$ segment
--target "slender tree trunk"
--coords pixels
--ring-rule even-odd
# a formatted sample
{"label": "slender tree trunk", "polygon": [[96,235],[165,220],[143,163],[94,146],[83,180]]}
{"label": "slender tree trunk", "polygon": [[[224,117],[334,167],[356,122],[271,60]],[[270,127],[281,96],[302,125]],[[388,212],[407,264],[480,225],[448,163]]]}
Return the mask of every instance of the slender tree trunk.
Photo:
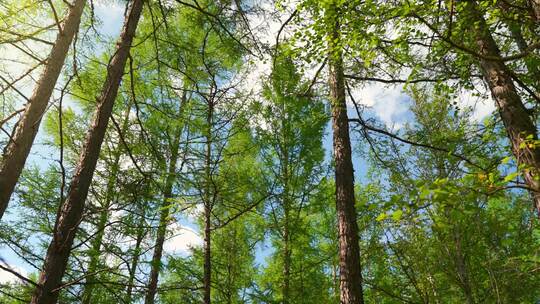
{"label": "slender tree trunk", "polygon": [[336,22],[331,39],[336,44],[331,47],[329,66],[329,77],[330,97],[332,112],[333,142],[335,169],[336,199],[336,206],[338,221],[340,281],[340,303],[345,304],[364,304],[363,297],[359,241],[359,233],[355,205],[353,168],[345,92],[345,85],[342,54],[339,42],[340,41],[339,24]]}
{"label": "slender tree trunk", "polygon": [[207,205],[206,207],[205,205],[204,216],[205,233],[204,238],[204,282],[203,280],[204,288],[204,304],[211,304],[211,208]]}
{"label": "slender tree trunk", "polygon": [[527,167],[523,170],[525,182],[530,189],[536,209],[540,211],[540,184],[538,180],[539,176],[540,160],[540,149],[536,148],[533,142],[537,140],[537,133],[535,125],[521,99],[513,82],[510,71],[503,61],[487,59],[486,58],[501,58],[500,51],[493,38],[477,4],[475,1],[465,1],[464,12],[474,26],[474,30],[476,42],[479,52],[484,58],[479,58],[480,67],[485,81],[488,85],[506,130],[512,146],[513,153],[519,163]]}
{"label": "slender tree trunk", "polygon": [[466,259],[462,249],[460,233],[457,226],[453,231],[453,237],[455,248],[455,261],[457,269],[457,273],[460,283],[461,287],[466,299],[466,304],[474,304],[475,302],[473,293],[473,289],[471,286],[471,282]]}
{"label": "slender tree trunk", "polygon": [[145,304],[153,304],[155,300],[155,295],[157,291],[158,279],[161,266],[161,260],[163,252],[163,247],[165,240],[171,205],[172,191],[174,183],[176,179],[176,169],[178,157],[180,135],[181,131],[177,133],[171,148],[171,157],[165,183],[164,193],[160,217],[159,225],[156,237],[155,247],[151,264],[151,271],[148,286],[148,291],[145,298]]}
{"label": "slender tree trunk", "polygon": [[0,166],[0,219],[1,219],[9,203],[13,191],[22,171],[36,135],[41,121],[61,71],[70,46],[78,29],[86,0],[76,0],[70,8],[58,34],[56,40],[47,60],[45,67],[27,104],[22,118],[17,125],[13,138],[9,142],[4,151]]}
{"label": "slender tree trunk", "polygon": [[[122,150],[122,149],[119,143],[118,146],[114,152],[114,159],[110,170],[106,188],[105,202],[102,206],[98,224],[96,228],[98,232],[91,244],[90,259],[89,265],[86,273],[89,275],[86,280],[86,284],[82,296],[82,304],[91,304],[93,290],[96,283],[94,274],[98,268],[105,229],[109,219],[109,209],[115,197],[115,186],[117,181]],[[121,132],[125,132],[127,130],[129,121],[129,108],[125,114],[121,128]]]}
{"label": "slender tree trunk", "polygon": [[136,274],[138,265],[140,259],[141,251],[141,244],[144,237],[145,231],[144,225],[145,223],[145,215],[144,211],[142,211],[137,234],[135,247],[134,249],[132,258],[129,270],[129,278],[127,284],[126,299],[125,303],[132,303],[132,293]]}
{"label": "slender tree trunk", "polygon": [[212,102],[209,102],[208,107],[207,119],[205,169],[204,219],[204,261],[203,294],[204,304],[211,304],[211,215],[213,204],[213,199],[211,193],[211,179],[212,143],[212,128],[214,107]]}
{"label": "slender tree trunk", "polygon": [[233,304],[233,295],[237,295],[237,291],[234,287],[238,275],[238,271],[234,268],[238,266],[236,263],[236,258],[238,254],[235,249],[238,248],[238,228],[234,223],[232,226],[232,233],[226,232],[229,238],[229,242],[230,246],[227,252],[227,279],[226,292],[227,304]]}
{"label": "slender tree trunk", "polygon": [[[283,187],[284,185],[283,196],[284,221],[283,242],[284,240],[283,257],[283,304],[287,304],[290,303],[290,278],[291,268],[290,227],[290,207],[291,209],[289,190],[290,189],[289,182],[289,154],[287,144],[289,143],[285,142],[283,144]],[[285,137],[288,131],[283,128],[283,129],[283,133]]]}
{"label": "slender tree trunk", "polygon": [[289,226],[289,212],[288,207],[285,211],[285,218],[283,238],[284,239],[283,260],[284,258],[283,265],[283,304],[287,304],[290,303],[290,284],[291,262],[290,235]]}
{"label": "slender tree trunk", "polygon": [[[153,304],[155,301],[155,295],[157,292],[157,288],[159,276],[159,272],[161,268],[161,260],[163,252],[163,247],[165,239],[170,211],[173,185],[176,179],[176,170],[178,158],[180,138],[184,126],[180,126],[176,131],[172,144],[170,148],[171,152],[171,156],[167,176],[165,180],[164,197],[161,210],[158,231],[157,230],[154,252],[151,264],[151,270],[147,293],[145,299],[145,304]],[[187,101],[187,88],[184,88],[178,113],[180,118],[182,117]]]}
{"label": "slender tree trunk", "polygon": [[69,192],[62,206],[56,222],[52,240],[48,248],[43,267],[39,279],[38,286],[35,290],[31,302],[33,304],[45,304],[56,303],[62,278],[65,272],[75,235],[82,218],[85,202],[101,148],[108,123],[124,70],[131,45],[143,7],[143,0],[134,0],[131,5],[129,15],[126,20],[115,52],[107,70],[107,75],[98,104],[92,125],[87,134],[83,150],[70,186]]}
{"label": "slender tree trunk", "polygon": [[114,193],[114,184],[116,181],[118,170],[118,165],[116,165],[111,170],[111,174],[108,181],[106,200],[102,210],[100,214],[99,221],[97,226],[98,232],[95,238],[91,243],[90,259],[87,271],[88,275],[82,296],[82,304],[90,304],[91,302],[93,290],[96,282],[95,275],[100,259],[102,242],[109,216],[109,209]]}

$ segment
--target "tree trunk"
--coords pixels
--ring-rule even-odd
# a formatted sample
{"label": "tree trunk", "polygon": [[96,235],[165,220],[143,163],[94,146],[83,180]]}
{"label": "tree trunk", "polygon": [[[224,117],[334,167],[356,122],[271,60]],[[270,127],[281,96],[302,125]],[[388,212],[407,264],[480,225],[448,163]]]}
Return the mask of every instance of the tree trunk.
{"label": "tree trunk", "polygon": [[203,280],[204,288],[204,304],[211,304],[211,209],[209,206],[205,206],[204,217],[205,232],[204,239],[204,276]]}
{"label": "tree trunk", "polygon": [[[155,295],[157,292],[157,287],[160,268],[161,270],[161,261],[166,233],[167,229],[168,219],[170,212],[172,194],[172,190],[176,177],[176,172],[179,150],[180,139],[183,128],[181,125],[176,131],[172,144],[170,148],[171,152],[171,156],[167,176],[165,181],[164,196],[160,217],[159,225],[156,237],[154,252],[151,264],[151,270],[147,293],[145,299],[145,304],[153,304],[155,301]],[[180,106],[178,112],[181,120],[187,101],[187,88],[185,88],[182,94]]]}
{"label": "tree trunk", "polygon": [[176,168],[178,157],[180,134],[182,132],[178,132],[177,137],[173,140],[173,144],[171,148],[171,157],[165,184],[164,193],[160,217],[159,225],[156,237],[156,241],[151,266],[151,271],[148,286],[148,291],[145,298],[145,304],[153,304],[155,300],[155,295],[157,291],[158,278],[161,267],[161,260],[163,252],[163,248],[168,224],[171,205],[172,191],[174,183],[176,179]]}
{"label": "tree trunk", "polygon": [[57,35],[56,40],[47,60],[45,67],[27,104],[22,118],[17,125],[13,138],[9,142],[5,149],[0,166],[0,219],[1,219],[9,203],[13,191],[22,171],[36,135],[41,121],[61,71],[70,46],[78,29],[86,0],[76,0],[69,10],[64,22],[61,25],[62,30]]}
{"label": "tree trunk", "polygon": [[291,206],[290,183],[289,173],[290,169],[289,165],[290,155],[289,146],[291,141],[289,140],[290,128],[286,103],[282,101],[281,106],[281,110],[283,117],[281,117],[281,141],[278,145],[279,149],[281,168],[281,179],[283,190],[281,201],[284,214],[283,221],[283,268],[282,303],[286,304],[290,303],[290,285],[291,263],[291,250],[290,241],[291,237],[290,224],[290,212]]}
{"label": "tree trunk", "polygon": [[512,79],[510,71],[503,61],[490,59],[493,58],[501,58],[500,51],[493,38],[477,4],[475,1],[465,1],[464,12],[469,19],[470,17],[471,24],[477,24],[474,29],[476,43],[480,53],[483,57],[479,58],[480,67],[485,81],[489,87],[506,130],[512,146],[513,153],[519,164],[525,165],[523,172],[524,178],[527,185],[530,188],[536,210],[540,210],[540,184],[538,180],[539,176],[540,160],[540,150],[535,147],[535,141],[538,140],[537,135],[536,128],[523,103],[517,91]]}
{"label": "tree trunk", "polygon": [[335,169],[336,199],[336,206],[338,221],[339,255],[340,277],[340,303],[345,304],[363,304],[362,276],[360,259],[359,236],[355,206],[354,187],[354,180],[349,131],[349,127],[346,104],[342,51],[339,44],[340,39],[339,26],[336,22],[331,39],[336,44],[331,47],[329,62],[329,77],[330,97],[332,112],[333,142]]}
{"label": "tree trunk", "polygon": [[283,263],[283,304],[287,304],[290,303],[290,284],[291,262],[290,237],[289,224],[289,212],[288,207],[285,211],[285,216],[284,231],[283,236],[284,240],[283,259],[284,259]]}
{"label": "tree trunk", "polygon": [[287,145],[286,138],[287,130],[282,126],[284,138],[283,150],[283,159],[282,163],[283,169],[283,188],[284,186],[282,201],[283,199],[284,222],[283,239],[284,243],[283,254],[283,300],[283,304],[287,304],[290,303],[290,284],[291,262],[291,250],[290,241],[291,237],[290,224],[290,210],[291,206],[289,188],[290,190],[289,171],[289,151]]}
{"label": "tree trunk", "polygon": [[134,285],[135,277],[141,253],[141,245],[144,235],[144,228],[142,227],[144,224],[144,215],[142,215],[137,235],[135,248],[133,254],[131,263],[129,271],[129,278],[127,284],[126,299],[125,303],[132,303],[132,293]]}
{"label": "tree trunk", "polygon": [[[111,166],[107,183],[105,199],[100,215],[97,227],[97,234],[91,244],[90,259],[89,265],[86,274],[87,272],[86,284],[82,296],[82,304],[91,304],[92,293],[95,285],[95,274],[98,267],[101,252],[101,248],[106,227],[109,217],[109,209],[114,199],[115,193],[115,186],[117,181],[122,150],[120,143],[114,152],[114,158],[112,166]],[[127,130],[129,121],[129,109],[127,109],[121,128],[121,132],[125,132]]]}
{"label": "tree trunk", "polygon": [[141,251],[141,244],[145,235],[145,212],[144,208],[141,208],[141,214],[137,234],[135,247],[133,253],[132,259],[129,270],[129,278],[127,284],[126,299],[125,303],[132,303],[132,293],[136,274],[138,265],[140,259]]}
{"label": "tree trunk", "polygon": [[[95,283],[96,285],[95,274],[99,263],[101,252],[101,247],[104,235],[109,216],[109,209],[112,198],[114,185],[118,171],[117,166],[116,166],[111,169],[111,174],[108,181],[107,197],[102,211],[101,210],[99,221],[97,227],[98,232],[95,238],[91,243],[90,259],[86,274],[88,275],[82,296],[82,304],[90,304],[91,302],[92,294]],[[111,193],[110,201],[109,198],[109,193]],[[111,188],[108,188],[110,184]]]}
{"label": "tree trunk", "polygon": [[87,134],[83,150],[70,186],[69,192],[63,204],[56,222],[52,240],[48,248],[42,271],[31,301],[32,304],[45,304],[56,303],[58,297],[60,284],[65,271],[75,235],[82,218],[85,202],[101,148],[107,126],[125,67],[131,45],[143,7],[143,0],[134,0],[131,5],[129,15],[126,20],[115,52],[107,69],[107,75],[98,104],[92,125]]}
{"label": "tree trunk", "polygon": [[468,269],[466,258],[463,252],[461,242],[461,236],[457,226],[452,232],[452,235],[455,247],[455,257],[456,271],[460,285],[465,296],[467,304],[474,304],[475,302],[473,293],[473,289],[471,285],[471,281]]}
{"label": "tree trunk", "polygon": [[212,132],[213,114],[214,108],[211,100],[208,105],[207,122],[205,171],[205,177],[204,212],[204,263],[203,292],[204,304],[211,304],[211,215],[213,204],[213,198],[210,192],[211,188],[211,178],[212,138]]}

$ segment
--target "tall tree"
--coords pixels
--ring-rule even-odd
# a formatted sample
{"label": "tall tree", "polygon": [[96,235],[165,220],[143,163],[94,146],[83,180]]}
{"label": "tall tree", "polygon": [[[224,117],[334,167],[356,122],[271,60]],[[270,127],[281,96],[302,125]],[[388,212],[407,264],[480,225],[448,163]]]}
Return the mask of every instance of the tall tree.
{"label": "tall tree", "polygon": [[162,263],[163,247],[165,240],[168,225],[170,221],[171,209],[173,206],[173,188],[177,179],[177,165],[179,158],[180,141],[183,131],[183,112],[187,105],[187,89],[182,91],[182,94],[177,115],[178,122],[172,130],[172,137],[169,141],[168,148],[169,152],[167,173],[164,180],[163,199],[160,209],[160,214],[158,228],[156,235],[155,246],[151,264],[151,269],[148,286],[148,291],[145,298],[145,303],[150,304],[154,303],[157,290],[159,273],[162,268]]}
{"label": "tall tree", "polygon": [[134,0],[131,4],[116,50],[107,69],[107,77],[104,83],[91,128],[88,132],[80,159],[71,182],[68,194],[59,212],[56,222],[52,240],[48,248],[40,278],[31,301],[34,304],[56,303],[58,297],[61,281],[65,271],[73,242],[84,211],[85,202],[93,175],[114,103],[123,74],[125,66],[143,7],[143,0]]}
{"label": "tall tree", "polygon": [[531,192],[536,209],[540,212],[540,150],[535,146],[538,139],[536,127],[515,86],[511,72],[504,62],[499,49],[482,14],[482,10],[475,1],[466,1],[462,3],[463,7],[461,17],[474,25],[473,30],[475,43],[479,51],[478,61],[485,81],[488,85],[511,143],[513,153],[519,163],[525,166],[523,172],[525,180]]}
{"label": "tall tree", "polygon": [[[268,229],[273,237],[274,248],[276,252],[272,257],[271,264],[281,265],[280,275],[272,274],[279,281],[274,283],[280,286],[280,291],[276,290],[277,297],[281,303],[296,303],[305,297],[302,290],[310,287],[297,282],[300,271],[298,258],[306,256],[306,252],[300,253],[299,240],[305,241],[304,231],[308,230],[306,223],[306,206],[311,199],[322,177],[322,166],[324,154],[322,139],[328,116],[320,99],[304,94],[309,84],[304,82],[293,61],[282,53],[275,57],[273,70],[268,80],[263,86],[263,96],[265,100],[261,102],[261,124],[257,130],[262,160],[265,167],[265,178],[273,195],[267,200],[265,209]],[[267,271],[276,272],[273,267]],[[317,300],[324,300],[324,296]],[[307,276],[310,271],[305,271]]]}
{"label": "tall tree", "polygon": [[[535,277],[527,258],[515,260],[516,264],[509,265],[504,261],[513,260],[512,256],[528,256],[528,252],[534,252],[533,227],[529,226],[534,212],[527,207],[528,201],[526,192],[499,190],[508,187],[514,173],[504,177],[506,169],[513,165],[500,161],[502,155],[510,154],[499,144],[506,134],[490,118],[481,124],[470,124],[473,112],[468,108],[456,111],[449,98],[437,90],[407,90],[411,97],[411,110],[415,119],[400,132],[400,137],[425,146],[413,146],[381,133],[370,132],[370,140],[375,143],[371,155],[371,169],[360,198],[360,204],[369,203],[369,213],[362,217],[369,220],[361,221],[361,225],[370,227],[370,250],[366,253],[370,275],[369,301],[377,302],[388,301],[422,303],[477,303],[483,300],[495,303],[527,302],[537,297],[536,292],[521,292],[530,289]],[[522,282],[519,287],[511,283],[521,272],[533,277]],[[448,155],[444,150],[453,150],[472,163]],[[520,241],[509,242],[509,238]]]}
{"label": "tall tree", "polygon": [[349,122],[347,112],[345,83],[343,63],[343,55],[340,24],[339,17],[340,7],[336,4],[328,6],[325,18],[328,22],[329,59],[329,81],[333,136],[333,151],[335,170],[336,206],[338,221],[339,250],[340,264],[340,301],[344,304],[364,304],[359,242],[359,234],[355,204],[354,181],[354,171],[352,161],[352,152],[349,131]]}
{"label": "tall tree", "polygon": [[87,0],[77,0],[72,4],[68,4],[69,9],[65,18],[62,24],[58,24],[59,31],[56,40],[46,61],[46,65],[26,106],[23,116],[16,126],[15,134],[10,140],[4,151],[0,166],[0,219],[1,219],[9,203],[12,194],[23,168],[39,128],[41,120],[44,114],[62,68],[70,46],[76,33],[78,30],[81,18]]}

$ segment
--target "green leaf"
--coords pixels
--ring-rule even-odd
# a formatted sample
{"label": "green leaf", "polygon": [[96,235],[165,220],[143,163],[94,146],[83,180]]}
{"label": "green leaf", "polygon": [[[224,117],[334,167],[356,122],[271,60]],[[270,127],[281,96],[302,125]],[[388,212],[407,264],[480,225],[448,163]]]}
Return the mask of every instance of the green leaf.
{"label": "green leaf", "polygon": [[519,172],[515,172],[510,174],[509,174],[504,178],[504,182],[509,182],[513,180],[518,176],[521,174]]}
{"label": "green leaf", "polygon": [[381,213],[381,215],[380,213],[378,217],[377,215],[376,221],[380,222],[386,219],[389,216],[385,213]]}
{"label": "green leaf", "polygon": [[392,213],[392,219],[395,221],[400,221],[400,219],[401,219],[403,215],[403,211],[401,210],[397,210]]}

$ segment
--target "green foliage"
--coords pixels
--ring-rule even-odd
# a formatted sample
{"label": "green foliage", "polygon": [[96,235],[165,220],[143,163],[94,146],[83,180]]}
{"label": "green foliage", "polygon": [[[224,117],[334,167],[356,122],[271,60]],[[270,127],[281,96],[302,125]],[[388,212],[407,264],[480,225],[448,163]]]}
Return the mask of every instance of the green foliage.
{"label": "green foliage", "polygon": [[[373,129],[387,130],[368,107],[359,110],[369,128],[350,121],[355,149],[355,195],[366,303],[534,303],[540,299],[540,228],[523,181],[532,168],[519,163],[519,157],[512,156],[503,123],[493,114],[479,121],[470,102],[463,101],[465,95],[491,104],[483,82],[474,32],[482,23],[474,22],[464,8],[472,3],[486,20],[483,30],[495,38],[504,62],[533,121],[538,119],[538,31],[530,1],[330,0],[277,1],[275,12],[252,1],[147,1],[123,77],[85,207],[84,217],[72,248],[59,303],[80,303],[83,293],[92,293],[92,303],[140,303],[147,296],[150,265],[160,266],[157,303],[202,303],[203,297],[204,250],[197,245],[184,252],[170,252],[168,244],[178,241],[178,226],[198,227],[192,232],[203,240],[207,227],[211,245],[211,298],[213,303],[340,303],[340,287],[335,185],[330,170],[331,156],[326,76],[322,63],[339,56],[343,59],[346,84],[355,98],[362,88],[385,90],[397,85],[407,97],[407,123],[391,135]],[[0,258],[22,260],[35,283],[64,196],[80,155],[115,46],[100,31],[94,8],[88,5],[81,26],[43,122],[42,129],[0,228]],[[50,46],[57,32],[51,2],[61,18],[68,1],[7,1],[0,2],[0,95],[1,147],[6,146],[19,115],[3,121],[24,105],[22,95],[29,95],[36,75],[21,70],[42,61]],[[35,287],[30,283],[16,282],[0,283],[0,303],[28,302]],[[268,18],[282,24],[294,8],[295,16],[281,29],[278,46],[262,44],[264,29],[253,25]],[[164,253],[160,260],[152,259],[159,229],[166,227]],[[540,145],[534,134],[521,141],[519,151],[535,151]],[[100,1],[101,9],[126,4],[131,1]],[[378,78],[389,87],[369,85]],[[270,63],[268,76],[260,66]],[[270,34],[275,34],[275,24],[269,24]],[[65,93],[60,109],[60,92]]]}

